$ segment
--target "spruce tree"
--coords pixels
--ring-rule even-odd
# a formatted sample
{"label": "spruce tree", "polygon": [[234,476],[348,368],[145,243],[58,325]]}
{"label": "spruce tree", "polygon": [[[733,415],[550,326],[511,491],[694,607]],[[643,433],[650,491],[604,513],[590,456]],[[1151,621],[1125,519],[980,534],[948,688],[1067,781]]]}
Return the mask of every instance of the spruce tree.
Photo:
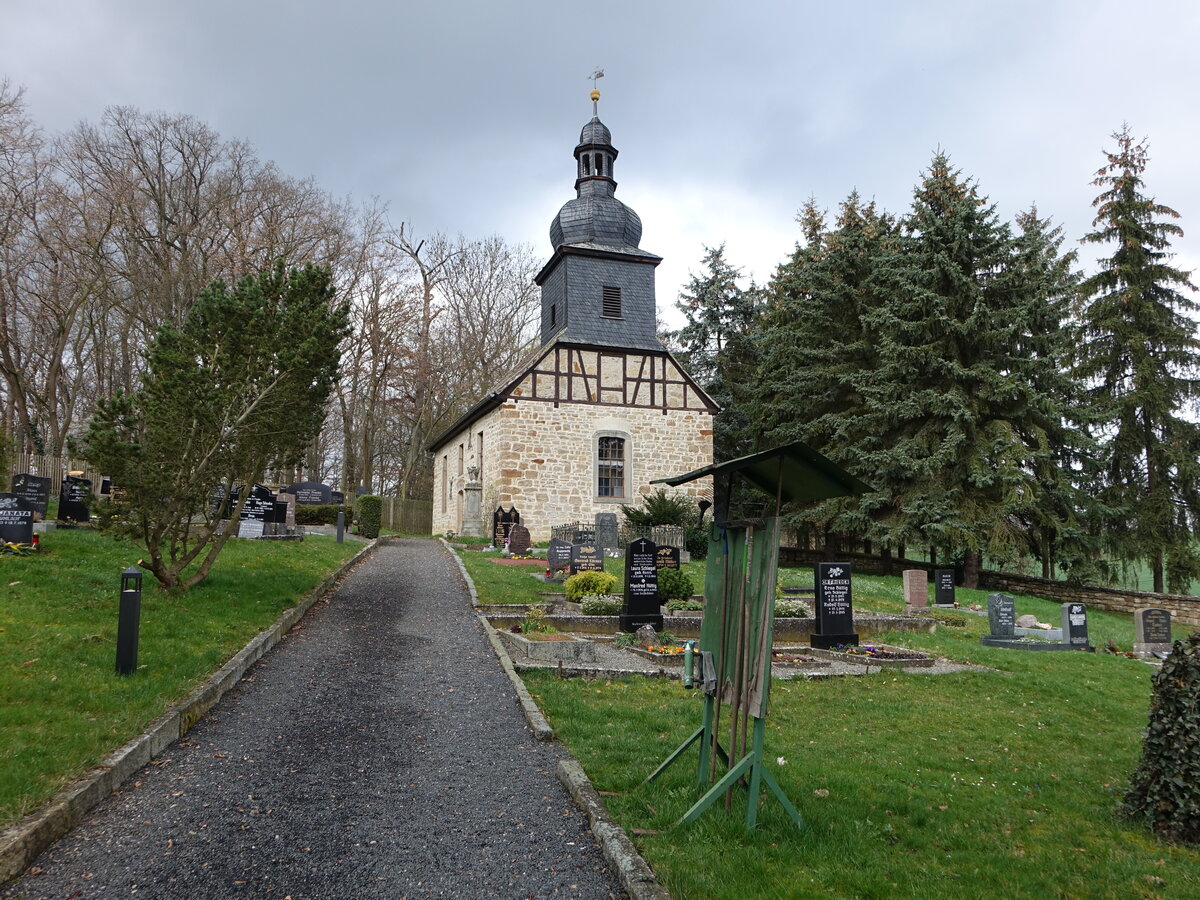
{"label": "spruce tree", "polygon": [[[762,352],[757,376],[752,416],[763,448],[798,440],[804,441],[871,484],[876,473],[864,466],[860,451],[864,399],[859,386],[878,362],[873,342],[863,323],[865,313],[888,299],[875,289],[876,266],[897,233],[893,219],[853,192],[841,205],[833,229],[828,228],[823,214],[810,199],[798,215],[803,241],[773,279],[761,336]],[[810,506],[789,517],[792,527],[813,528],[873,541],[884,536],[875,528],[875,513],[890,501],[884,494],[875,493],[859,498],[841,498]]]}
{"label": "spruce tree", "polygon": [[1107,536],[1112,552],[1125,561],[1145,560],[1153,571],[1154,591],[1184,591],[1200,571],[1200,562],[1194,546],[1200,507],[1198,452],[1200,448],[1200,428],[1180,414],[1191,409],[1200,387],[1195,376],[1200,365],[1200,348],[1192,315],[1199,307],[1187,294],[1195,289],[1187,273],[1171,265],[1170,238],[1182,235],[1177,212],[1145,195],[1143,177],[1148,158],[1146,141],[1134,141],[1127,127],[1112,136],[1118,144],[1092,182],[1102,190],[1093,204],[1098,212],[1085,242],[1111,247],[1112,253],[1081,286],[1083,332],[1076,373],[1089,384],[1091,399],[1101,423],[1105,482],[1101,499],[1120,512],[1110,518]]}
{"label": "spruce tree", "polygon": [[715,248],[706,247],[702,273],[692,275],[675,305],[687,317],[687,325],[671,335],[681,346],[681,362],[722,409],[714,424],[714,456],[719,461],[750,453],[746,393],[754,363],[755,346],[752,334],[761,292],[753,284],[744,290],[737,284],[743,273],[725,260],[723,244]]}

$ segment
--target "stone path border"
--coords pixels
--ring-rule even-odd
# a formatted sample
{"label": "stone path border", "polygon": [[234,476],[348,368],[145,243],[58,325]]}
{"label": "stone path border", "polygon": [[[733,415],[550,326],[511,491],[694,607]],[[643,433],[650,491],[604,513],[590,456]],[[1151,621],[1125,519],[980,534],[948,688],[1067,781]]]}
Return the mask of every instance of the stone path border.
{"label": "stone path border", "polygon": [[[567,789],[578,806],[587,814],[591,831],[599,842],[604,855],[632,900],[671,900],[671,896],[639,853],[624,829],[613,821],[603,801],[578,762],[572,759],[559,762],[558,779]],[[478,619],[515,691],[527,721],[536,739],[543,742],[556,739],[553,730],[525,686],[494,628],[483,614],[478,614]],[[442,539],[443,543],[456,560],[471,597],[473,607],[479,598],[473,582],[457,553]]]}
{"label": "stone path border", "polygon": [[270,626],[251,639],[247,645],[187,696],[149,724],[146,731],[104,758],[100,764],[58,794],[45,806],[0,833],[0,884],[20,875],[40,853],[78,824],[84,816],[149,762],[186,734],[188,730],[236,684],[250,667],[268,651],[354,566],[367,556],[386,538],[370,543],[322,581],[293,607],[287,610]]}

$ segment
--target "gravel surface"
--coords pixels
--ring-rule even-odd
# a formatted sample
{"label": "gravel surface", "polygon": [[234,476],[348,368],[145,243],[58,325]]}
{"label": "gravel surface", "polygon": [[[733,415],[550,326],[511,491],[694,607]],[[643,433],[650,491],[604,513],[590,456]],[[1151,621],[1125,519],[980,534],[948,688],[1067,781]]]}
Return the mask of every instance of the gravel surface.
{"label": "gravel surface", "polygon": [[379,547],[181,741],[43,855],[25,875],[0,889],[2,898],[237,898],[566,897],[603,898],[623,896],[583,818],[553,774],[563,750],[533,741],[512,690],[466,600],[465,588],[448,553],[431,541],[405,540]]}

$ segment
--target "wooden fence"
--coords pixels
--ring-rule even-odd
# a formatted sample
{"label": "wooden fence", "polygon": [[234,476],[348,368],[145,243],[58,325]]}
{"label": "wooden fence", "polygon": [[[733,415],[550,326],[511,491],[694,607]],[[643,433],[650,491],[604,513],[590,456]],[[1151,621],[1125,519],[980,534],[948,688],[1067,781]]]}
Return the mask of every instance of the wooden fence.
{"label": "wooden fence", "polygon": [[383,528],[408,534],[427,535],[432,533],[433,509],[433,501],[408,500],[392,497],[382,497],[381,523]]}
{"label": "wooden fence", "polygon": [[4,473],[4,478],[0,490],[6,491],[10,489],[12,476],[18,474],[29,474],[52,479],[50,496],[53,501],[58,498],[64,476],[73,472],[83,472],[82,477],[92,480],[92,490],[98,494],[101,487],[101,478],[100,473],[90,469],[85,461],[63,457],[47,456],[23,452],[15,454],[12,460],[11,471]]}

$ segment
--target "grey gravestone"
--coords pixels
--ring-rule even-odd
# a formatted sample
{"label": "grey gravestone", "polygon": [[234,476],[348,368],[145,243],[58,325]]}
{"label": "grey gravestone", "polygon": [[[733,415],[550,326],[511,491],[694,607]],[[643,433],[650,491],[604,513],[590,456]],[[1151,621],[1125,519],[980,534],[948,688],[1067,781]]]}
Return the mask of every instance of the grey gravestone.
{"label": "grey gravestone", "polygon": [[300,505],[327,505],[333,503],[332,490],[327,484],[312,482],[293,483],[286,489],[286,493],[294,495],[296,503]]}
{"label": "grey gravestone", "polygon": [[570,568],[572,543],[558,538],[552,538],[547,553],[547,567],[551,572],[553,577],[557,577],[561,570]]}
{"label": "grey gravestone", "polygon": [[508,550],[512,555],[524,556],[528,555],[531,547],[531,539],[529,531],[527,527],[521,524],[516,524],[510,529]]}
{"label": "grey gravestone", "polygon": [[935,605],[942,606],[953,606],[955,602],[955,569],[937,569],[934,574],[935,594]]}
{"label": "grey gravestone", "polygon": [[1172,647],[1171,614],[1169,610],[1160,608],[1144,608],[1134,611],[1135,634],[1134,653],[1140,656],[1148,656],[1158,653],[1169,653]]}
{"label": "grey gravestone", "polygon": [[603,557],[596,544],[579,544],[572,546],[571,555],[571,574],[576,574],[583,571],[603,571]]}
{"label": "grey gravestone", "polygon": [[331,490],[330,495],[332,504],[341,506],[345,504],[345,494],[341,491]]}
{"label": "grey gravestone", "polygon": [[266,524],[274,522],[275,503],[273,493],[264,486],[255,483],[248,493],[242,507],[238,536],[242,538],[254,538],[261,537],[266,531]]}
{"label": "grey gravestone", "polygon": [[47,511],[51,489],[51,479],[26,473],[13,475],[12,482],[12,493],[22,497],[32,510],[44,517]]}
{"label": "grey gravestone", "polygon": [[616,548],[619,542],[617,515],[613,513],[602,512],[595,515],[595,542],[601,549],[602,553]]}
{"label": "grey gravestone", "polygon": [[15,493],[0,493],[0,543],[31,544],[33,539],[33,530],[34,510],[23,497]]}
{"label": "grey gravestone", "polygon": [[1075,647],[1090,649],[1088,630],[1086,606],[1081,603],[1063,603],[1061,608],[1063,643]]}
{"label": "grey gravestone", "polygon": [[996,593],[988,595],[988,614],[990,637],[1014,638],[1015,634],[1015,604],[1013,598],[1005,594]]}
{"label": "grey gravestone", "polygon": [[60,492],[58,515],[59,520],[68,521],[87,522],[89,518],[89,512],[87,501],[92,485],[91,480],[69,475],[64,478]]}
{"label": "grey gravestone", "polygon": [[925,608],[928,604],[928,575],[924,569],[909,569],[903,571],[903,591],[906,606],[914,608]]}
{"label": "grey gravestone", "polygon": [[655,562],[658,569],[666,568],[679,569],[681,561],[679,548],[667,545],[662,545],[657,549]]}
{"label": "grey gravestone", "polygon": [[658,547],[653,542],[643,538],[627,544],[625,555],[625,579],[623,608],[619,618],[621,631],[633,633],[641,626],[648,625],[661,631],[664,623],[659,601],[656,559]]}
{"label": "grey gravestone", "polygon": [[810,637],[811,646],[822,649],[828,649],[839,644],[857,645],[860,639],[854,631],[852,600],[852,569],[849,563],[819,563],[817,567],[815,594],[816,630]]}

